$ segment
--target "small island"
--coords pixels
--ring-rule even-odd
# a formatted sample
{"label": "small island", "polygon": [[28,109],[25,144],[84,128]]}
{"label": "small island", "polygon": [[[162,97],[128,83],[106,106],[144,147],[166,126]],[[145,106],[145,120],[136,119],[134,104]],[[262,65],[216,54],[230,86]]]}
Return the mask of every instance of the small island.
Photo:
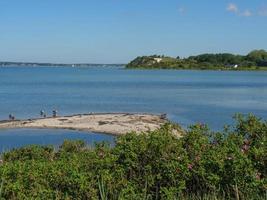
{"label": "small island", "polygon": [[208,70],[267,70],[267,51],[263,50],[255,50],[246,55],[236,55],[228,53],[210,54],[203,54],[195,56],[190,56],[186,58],[180,58],[179,56],[175,58],[167,56],[162,55],[158,55],[146,56],[138,57],[125,66],[128,69],[185,69]]}

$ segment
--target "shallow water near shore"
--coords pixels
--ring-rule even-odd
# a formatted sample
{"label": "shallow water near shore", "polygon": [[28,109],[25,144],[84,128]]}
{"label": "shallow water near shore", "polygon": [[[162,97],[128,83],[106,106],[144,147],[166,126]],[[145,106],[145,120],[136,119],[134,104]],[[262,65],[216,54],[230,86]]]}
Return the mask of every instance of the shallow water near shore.
{"label": "shallow water near shore", "polygon": [[66,140],[81,140],[85,141],[87,145],[92,146],[96,143],[103,142],[107,142],[112,145],[114,142],[114,136],[104,134],[92,133],[82,132],[77,131],[53,129],[54,130],[48,129],[9,129],[5,130],[0,130],[0,152],[11,150],[11,149],[33,144],[44,145],[53,145],[57,147],[62,144]]}
{"label": "shallow water near shore", "polygon": [[[267,120],[267,71],[255,71],[251,72],[239,71],[190,71],[168,70],[127,70],[116,67],[100,67],[79,68],[57,67],[0,67],[0,120],[6,119],[10,113],[21,119],[39,117],[40,110],[45,110],[47,115],[51,115],[53,109],[57,109],[60,115],[68,115],[80,113],[99,112],[136,112],[157,114],[162,113],[167,113],[169,118],[185,127],[196,122],[207,123],[213,130],[221,130],[225,124],[232,123],[232,116],[236,113],[253,113]],[[53,130],[31,130],[33,134],[24,134],[23,138],[31,143],[46,144],[58,144],[68,137],[69,131],[64,132],[61,140],[49,139],[41,135],[53,135]],[[12,146],[21,146],[18,144],[24,144],[21,139],[11,140],[19,136],[21,130],[16,130],[16,135],[11,134],[3,129],[0,133],[0,141],[6,141],[0,143],[0,149]],[[71,139],[77,138],[82,134],[88,133],[71,132]],[[3,138],[8,135],[12,135],[8,140]],[[57,132],[53,137],[57,138]],[[103,135],[103,140],[107,139]]]}

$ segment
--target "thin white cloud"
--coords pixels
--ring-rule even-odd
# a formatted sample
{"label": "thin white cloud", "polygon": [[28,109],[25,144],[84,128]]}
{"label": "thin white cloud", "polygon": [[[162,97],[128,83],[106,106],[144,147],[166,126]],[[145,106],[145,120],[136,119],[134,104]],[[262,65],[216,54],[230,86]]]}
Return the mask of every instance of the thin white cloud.
{"label": "thin white cloud", "polygon": [[250,17],[254,14],[249,10],[245,10],[244,12],[240,13],[240,16],[249,17]]}
{"label": "thin white cloud", "polygon": [[239,16],[245,17],[249,17],[253,16],[253,12],[251,10],[247,9],[243,11],[240,10],[238,6],[234,3],[229,3],[226,8],[227,11],[235,14]]}
{"label": "thin white cloud", "polygon": [[237,13],[238,11],[238,6],[237,5],[233,3],[229,3],[226,9],[226,10],[230,12]]}

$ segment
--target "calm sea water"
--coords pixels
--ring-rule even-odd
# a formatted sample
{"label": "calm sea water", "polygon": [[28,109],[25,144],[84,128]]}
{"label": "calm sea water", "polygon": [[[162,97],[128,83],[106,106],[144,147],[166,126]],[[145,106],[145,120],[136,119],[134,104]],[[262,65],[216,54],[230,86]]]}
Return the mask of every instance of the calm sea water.
{"label": "calm sea water", "polygon": [[13,130],[12,129],[8,130],[0,131],[0,152],[2,152],[15,148],[23,146],[32,144],[45,145],[54,145],[57,147],[62,144],[63,140],[83,140],[89,145],[93,146],[95,143],[105,141],[109,142],[111,145],[113,142],[113,137],[109,135],[101,134],[90,133],[73,131],[67,130],[61,130],[55,129],[57,130],[43,129],[40,130],[36,129],[15,129]]}
{"label": "calm sea water", "polygon": [[[15,67],[0,67],[0,119],[7,119],[9,113],[13,113],[18,118],[29,118],[38,117],[41,109],[50,114],[53,109],[57,109],[60,115],[94,112],[136,112],[159,113],[167,113],[169,118],[185,127],[195,122],[207,123],[213,129],[222,129],[224,124],[232,123],[232,116],[236,113],[253,113],[267,120],[267,72],[249,72],[195,71],[151,70],[126,70],[122,68],[99,68],[95,67],[87,68],[75,68],[59,67],[55,68],[45,67],[39,68]],[[96,139],[94,135],[70,131],[30,130],[25,131],[17,130],[1,130],[0,135],[0,149],[7,147],[34,143],[45,144],[59,144],[65,137],[78,138],[83,137],[87,142]],[[100,141],[101,139],[111,141],[112,137],[103,136],[95,140]]]}

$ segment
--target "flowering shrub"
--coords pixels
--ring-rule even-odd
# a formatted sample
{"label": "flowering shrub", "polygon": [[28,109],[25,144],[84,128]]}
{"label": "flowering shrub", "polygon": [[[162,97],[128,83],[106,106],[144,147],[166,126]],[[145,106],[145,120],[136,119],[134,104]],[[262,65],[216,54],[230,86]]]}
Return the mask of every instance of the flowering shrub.
{"label": "flowering shrub", "polygon": [[267,187],[267,122],[252,115],[246,116],[236,115],[236,125],[226,128],[221,132],[211,132],[206,125],[199,124],[193,125],[179,138],[172,134],[174,128],[180,128],[167,123],[159,130],[138,135],[131,133],[117,138],[113,148],[104,143],[97,144],[94,148],[88,148],[83,141],[65,141],[56,151],[53,147],[31,146],[18,149],[3,154],[0,163],[0,199],[202,199],[208,199],[207,194],[210,199],[266,199]]}

